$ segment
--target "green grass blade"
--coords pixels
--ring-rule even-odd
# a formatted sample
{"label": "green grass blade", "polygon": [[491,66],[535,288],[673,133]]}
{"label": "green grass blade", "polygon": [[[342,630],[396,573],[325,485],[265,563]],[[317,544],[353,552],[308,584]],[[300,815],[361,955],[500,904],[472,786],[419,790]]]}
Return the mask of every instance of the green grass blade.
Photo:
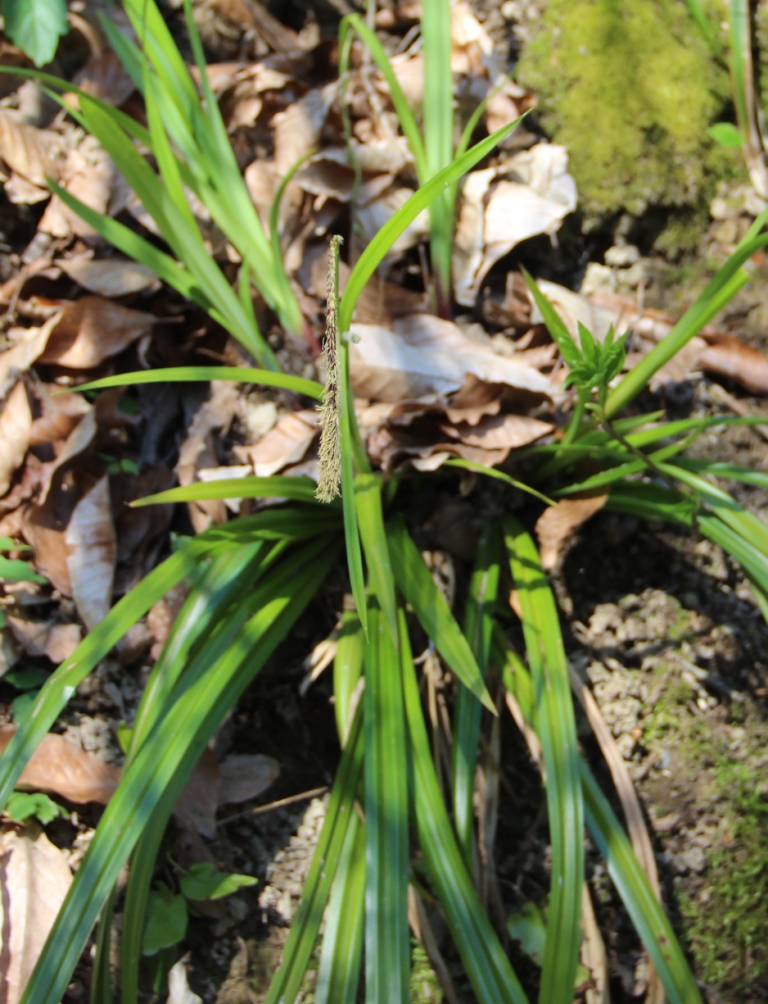
{"label": "green grass blade", "polygon": [[346,610],[342,615],[334,664],[334,708],[338,732],[341,743],[345,745],[347,733],[351,722],[351,700],[362,675],[365,643],[365,638],[357,611]]}
{"label": "green grass blade", "polygon": [[321,504],[316,502],[314,482],[310,478],[300,477],[287,477],[274,475],[269,477],[251,477],[227,479],[209,482],[197,482],[187,486],[170,489],[135,501],[131,505],[138,507],[150,505],[211,499],[242,498],[282,498],[314,504],[318,507],[318,519],[328,518],[332,521],[338,518],[337,507],[325,507],[325,513],[319,508]]}
{"label": "green grass blade", "polygon": [[367,247],[356,263],[347,281],[339,312],[339,329],[342,334],[348,331],[357,300],[364,287],[397,238],[418,215],[425,209],[449,186],[460,178],[486,156],[490,154],[499,142],[514,129],[519,119],[500,129],[477,144],[434,177],[416,192],[381,229]]}
{"label": "green grass blade", "polygon": [[323,386],[315,381],[269,370],[245,367],[201,366],[184,366],[133,372],[115,375],[86,383],[77,387],[78,392],[125,386],[161,383],[226,380],[280,388],[318,400],[322,400]]}
{"label": "green grass blade", "polygon": [[302,984],[322,922],[325,908],[352,819],[355,814],[354,799],[362,775],[363,757],[363,716],[361,708],[352,721],[348,743],[344,750],[334,782],[324,822],[304,887],[301,902],[294,918],[283,952],[282,962],[269,987],[263,1004],[293,1004]]}
{"label": "green grass blade", "polygon": [[325,917],[325,929],[315,991],[315,1004],[356,1004],[362,954],[364,927],[365,879],[365,826],[354,813],[351,818]]}
{"label": "green grass blade", "polygon": [[663,984],[669,1004],[701,1004],[701,995],[678,941],[663,908],[656,897],[622,827],[587,766],[581,761],[579,765],[588,827],[606,862],[609,873],[640,937],[653,965]]}
{"label": "green grass blade", "polygon": [[768,233],[741,243],[690,308],[661,342],[631,370],[609,394],[606,405],[606,412],[609,417],[617,413],[645,387],[653,375],[663,366],[722,309],[750,279],[742,267],[751,256],[768,244]]}
{"label": "green grass blade", "polygon": [[[452,754],[453,776],[453,814],[457,835],[468,871],[474,875],[474,795],[478,745],[480,736],[481,706],[475,695],[459,683],[455,701]],[[465,620],[465,633],[484,679],[487,671],[493,623],[492,614],[498,597],[499,575],[499,532],[495,523],[486,526],[482,534],[470,583]]]}
{"label": "green grass blade", "polygon": [[551,506],[556,504],[553,500],[530,486],[495,468],[489,468],[478,463],[460,458],[446,460],[443,466],[461,468],[499,480],[518,490],[522,491]]}
{"label": "green grass blade", "polygon": [[763,488],[768,488],[768,473],[760,471],[738,464],[685,457],[680,457],[675,460],[675,468],[681,468],[694,474],[708,474],[714,477],[731,480],[752,485]]}
{"label": "green grass blade", "polygon": [[397,518],[387,526],[387,533],[392,567],[398,588],[413,609],[420,623],[442,657],[463,684],[489,710],[495,714],[495,707],[487,690],[479,667],[466,638],[452,614],[447,602],[437,587],[401,519]]}
{"label": "green grass blade", "polygon": [[445,807],[430,748],[429,740],[419,697],[419,690],[404,615],[400,610],[400,648],[403,671],[403,683],[413,766],[413,797],[416,828],[431,884],[436,894],[479,1004],[527,1004],[527,998],[480,903],[454,835]]}
{"label": "green grass blade", "polygon": [[526,648],[536,695],[536,723],[542,745],[547,781],[547,800],[552,858],[549,912],[539,1000],[543,1004],[572,1004],[581,938],[580,920],[582,883],[584,878],[584,820],[575,717],[564,649],[555,602],[533,541],[516,520],[510,517],[505,522],[505,539],[510,561],[510,569],[519,595]]}
{"label": "green grass blade", "polygon": [[687,6],[693,19],[702,35],[708,43],[713,54],[717,57],[723,56],[723,46],[717,33],[716,25],[712,21],[708,12],[701,0],[685,0]]}
{"label": "green grass blade", "polygon": [[[424,58],[424,85],[423,126],[427,162],[430,178],[449,167],[453,158],[453,77],[451,64],[452,50],[451,28],[452,22],[450,0],[423,0],[421,27]],[[451,286],[451,260],[453,241],[453,211],[452,190],[450,185],[432,204],[430,209],[432,266],[438,280],[440,298],[448,298]]]}
{"label": "green grass blade", "polygon": [[354,30],[366,46],[387,83],[400,127],[408,142],[412,154],[419,184],[423,185],[429,180],[429,168],[425,149],[417,123],[391,65],[389,57],[376,35],[358,15],[350,14],[341,21],[339,32],[339,47],[344,50],[350,28]]}
{"label": "green grass blade", "polygon": [[159,727],[152,732],[126,771],[103,816],[22,997],[22,1004],[59,1004],[101,907],[144,826],[161,800],[173,801],[207,742],[233,704],[310,601],[336,555],[322,538],[284,562],[264,580],[250,598],[255,612],[245,624],[235,623],[212,639],[214,660],[204,646],[174,692],[174,743],[168,743],[167,731]]}
{"label": "green grass blade", "polygon": [[761,589],[768,590],[768,558],[764,552],[753,545],[744,535],[717,516],[698,516],[697,525],[700,532],[729,553],[740,563],[747,574]]}
{"label": "green grass blade", "polygon": [[26,561],[18,559],[10,559],[0,555],[0,580],[8,582],[13,582],[26,581],[44,584],[48,581],[45,577],[36,572],[30,564]]}
{"label": "green grass blade", "polygon": [[377,600],[385,623],[390,633],[393,645],[397,645],[398,633],[395,591],[383,515],[381,475],[372,474],[359,474],[355,483],[355,497],[358,526],[368,569],[370,590]]}
{"label": "green grass blade", "polygon": [[369,627],[365,661],[365,759],[366,867],[365,934],[366,1001],[408,1004],[410,997],[410,943],[408,923],[408,785],[407,736],[398,650],[377,602],[373,600],[369,607]]}
{"label": "green grass blade", "polygon": [[659,485],[639,482],[626,482],[612,485],[607,506],[610,510],[640,517],[644,519],[665,521],[690,526],[693,522],[694,502],[680,493]]}
{"label": "green grass blade", "polygon": [[0,805],[5,805],[21,772],[39,743],[75,692],[77,687],[134,623],[160,598],[192,572],[205,555],[205,551],[194,541],[178,551],[147,575],[140,584],[120,600],[94,630],[88,634],[72,655],[62,663],[43,685],[27,721],[17,730],[0,758]]}

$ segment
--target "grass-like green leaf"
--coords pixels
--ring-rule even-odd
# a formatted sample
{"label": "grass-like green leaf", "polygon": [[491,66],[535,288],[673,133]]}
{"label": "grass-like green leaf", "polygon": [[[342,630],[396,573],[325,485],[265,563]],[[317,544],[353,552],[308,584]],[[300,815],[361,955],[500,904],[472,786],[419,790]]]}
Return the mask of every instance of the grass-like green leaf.
{"label": "grass-like green leaf", "polygon": [[495,714],[496,710],[485,685],[482,674],[468,642],[452,614],[447,602],[436,585],[401,519],[397,518],[388,524],[387,531],[392,568],[398,588],[413,609],[422,626],[442,657],[463,684],[487,708]]}
{"label": "grass-like green leaf", "polygon": [[354,309],[360,294],[377,267],[383,260],[396,239],[420,213],[425,209],[449,186],[460,178],[486,156],[490,154],[502,139],[514,129],[519,119],[498,130],[477,144],[447,167],[442,170],[416,192],[380,230],[366,248],[356,263],[347,281],[339,313],[339,329],[342,334],[348,331]]}
{"label": "grass-like green leaf", "polygon": [[197,482],[187,486],[170,489],[135,501],[131,504],[136,507],[158,504],[194,501],[206,499],[245,498],[283,498],[318,505],[318,519],[328,519],[333,520],[338,518],[338,507],[325,506],[325,512],[319,509],[320,503],[316,503],[314,482],[310,478],[275,476],[266,477],[250,477],[226,479],[208,482]]}
{"label": "grass-like green leaf", "polygon": [[375,596],[395,647],[398,635],[395,589],[383,516],[381,475],[372,474],[359,474],[355,482],[355,496],[358,525],[368,568],[370,592]]}
{"label": "grass-like green leaf", "polygon": [[78,391],[100,390],[115,387],[162,383],[226,380],[280,388],[318,400],[322,399],[323,387],[318,382],[274,371],[247,367],[201,366],[184,366],[125,373],[103,378],[77,386]]}
{"label": "grass-like green leaf", "polygon": [[419,697],[419,691],[404,613],[399,611],[400,649],[403,670],[403,684],[413,766],[414,808],[416,828],[430,882],[437,896],[479,1004],[527,1004],[527,997],[480,902],[471,880],[448,817],[430,748],[429,740]]}
{"label": "grass-like green leaf", "polygon": [[[453,815],[458,838],[469,873],[474,875],[474,798],[478,743],[480,738],[481,706],[476,696],[460,683],[455,698],[452,755],[453,777]],[[487,671],[493,626],[492,616],[497,601],[500,569],[498,557],[500,540],[499,527],[493,523],[486,526],[482,534],[470,583],[466,609],[465,633],[484,679]]]}
{"label": "grass-like green leaf", "polygon": [[167,731],[160,727],[153,730],[127,769],[104,814],[23,995],[22,1004],[58,1004],[102,906],[146,822],[161,799],[173,802],[200,754],[233,703],[301,613],[326,574],[335,555],[326,540],[319,540],[284,562],[263,579],[250,598],[255,613],[244,623],[237,618],[212,636],[209,646],[203,646],[170,697],[174,707],[174,743],[167,742]]}
{"label": "grass-like green leaf", "polygon": [[352,722],[348,741],[343,753],[332,789],[325,818],[302,894],[302,899],[293,921],[283,952],[282,962],[269,987],[264,1004],[293,1004],[300,989],[313,951],[333,882],[355,811],[354,800],[362,774],[363,760],[363,715],[361,707]]}
{"label": "grass-like green leaf", "polygon": [[11,582],[26,581],[44,584],[48,581],[45,577],[36,572],[28,562],[17,559],[10,559],[0,555],[0,580]]}
{"label": "grass-like green leaf", "polygon": [[548,924],[539,1000],[543,1004],[572,1004],[581,935],[580,923],[581,889],[584,876],[584,821],[575,718],[564,649],[556,605],[533,541],[516,520],[510,517],[505,522],[505,538],[512,576],[518,592],[527,655],[535,690],[537,730],[541,739],[547,779],[547,800],[552,858]]}
{"label": "grass-like green leaf", "polygon": [[366,1000],[408,1004],[410,998],[410,943],[408,923],[408,781],[407,736],[397,638],[392,639],[385,617],[375,599],[369,605],[368,635],[365,659],[365,753],[364,764],[366,831],[365,954]]}
{"label": "grass-like green leaf", "polygon": [[334,662],[334,680],[333,684],[334,708],[339,738],[344,746],[351,719],[351,700],[362,674],[365,643],[364,633],[357,611],[345,611],[342,616]]}

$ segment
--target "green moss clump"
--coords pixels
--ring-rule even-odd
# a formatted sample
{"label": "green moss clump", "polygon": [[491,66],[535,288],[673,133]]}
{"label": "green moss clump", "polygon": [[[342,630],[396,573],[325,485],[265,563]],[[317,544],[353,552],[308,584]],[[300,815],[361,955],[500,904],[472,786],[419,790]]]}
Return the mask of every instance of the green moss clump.
{"label": "green moss clump", "polygon": [[716,150],[706,131],[729,100],[730,84],[726,71],[715,63],[691,19],[685,4],[675,0],[548,0],[540,31],[525,51],[518,66],[518,80],[539,94],[541,122],[555,139],[570,149],[570,164],[586,213],[596,218],[623,210],[639,216],[649,205],[697,207],[712,186],[712,176],[736,169],[740,152]]}
{"label": "green moss clump", "polygon": [[412,938],[412,950],[410,992],[411,1004],[441,1004],[443,996],[439,981],[422,946]]}

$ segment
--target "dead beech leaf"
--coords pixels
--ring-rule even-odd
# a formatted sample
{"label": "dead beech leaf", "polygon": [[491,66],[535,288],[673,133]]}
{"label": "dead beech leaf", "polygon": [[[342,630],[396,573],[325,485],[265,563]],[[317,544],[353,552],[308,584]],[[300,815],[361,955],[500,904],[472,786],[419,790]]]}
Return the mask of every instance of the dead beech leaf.
{"label": "dead beech leaf", "polygon": [[432,394],[445,395],[456,391],[463,385],[468,374],[473,374],[483,380],[545,395],[553,391],[551,381],[534,368],[493,352],[490,339],[476,340],[467,336],[457,324],[426,314],[417,314],[395,320],[390,329],[376,325],[352,324],[351,330],[360,340],[350,345],[351,376],[355,393],[370,400],[396,402]]}
{"label": "dead beech leaf", "polygon": [[[66,159],[60,169],[60,182],[67,191],[96,212],[103,214],[109,212],[113,188],[118,176],[117,169],[109,156],[93,136],[85,135],[77,149],[68,149]],[[39,230],[55,237],[66,238],[72,234],[85,237],[94,237],[98,233],[91,226],[54,194],[39,224]]]}
{"label": "dead beech leaf", "polygon": [[48,130],[40,129],[22,122],[9,110],[1,110],[0,115],[0,158],[17,174],[40,188],[47,188],[47,177],[59,178],[60,161],[63,151],[63,144],[60,136]]}
{"label": "dead beech leaf", "polygon": [[169,970],[167,979],[168,987],[168,995],[166,1004],[203,1004],[202,999],[191,990],[188,983],[187,965],[189,958],[189,952],[187,955],[177,961]]}
{"label": "dead beech leaf", "polygon": [[[39,743],[19,778],[18,785],[22,787],[50,792],[77,804],[92,802],[107,804],[119,782],[120,770],[108,764],[59,735],[48,732]],[[0,751],[4,750],[16,730],[16,726],[5,726],[0,729]]]}
{"label": "dead beech leaf", "polygon": [[0,969],[0,1001],[4,1004],[17,1004],[22,994],[72,882],[72,874],[64,854],[42,832],[35,838],[11,830],[0,836],[0,929],[2,965]]}
{"label": "dead beech leaf", "polygon": [[545,570],[550,571],[557,567],[562,552],[579,528],[606,504],[607,494],[588,498],[560,500],[556,505],[545,510],[536,523],[535,528],[539,543],[542,566]]}
{"label": "dead beech leaf", "polygon": [[234,754],[226,757],[220,764],[221,786],[219,797],[219,804],[237,804],[258,797],[280,776],[280,767],[277,761],[268,755]]}
{"label": "dead beech leaf", "polygon": [[39,358],[42,363],[51,363],[76,369],[89,369],[97,366],[107,358],[117,354],[149,330],[156,319],[153,315],[128,308],[102,297],[88,295],[64,307],[51,327],[47,345]]}
{"label": "dead beech leaf", "polygon": [[116,560],[116,538],[112,517],[108,475],[104,475],[94,486],[75,506],[65,534],[65,542],[69,552],[67,561],[73,596],[79,614],[90,631],[106,616],[110,609]]}
{"label": "dead beech leaf", "polygon": [[147,290],[158,283],[157,276],[147,266],[119,256],[98,260],[81,256],[76,258],[55,260],[54,263],[70,278],[89,291],[104,297],[118,297]]}
{"label": "dead beech leaf", "polygon": [[29,443],[32,424],[32,416],[26,388],[23,381],[18,381],[6,400],[0,415],[0,497],[7,493],[13,476],[23,462]]}
{"label": "dead beech leaf", "polygon": [[707,337],[707,346],[698,359],[698,367],[706,371],[730,378],[752,393],[761,394],[768,394],[768,358],[756,348],[743,342],[734,336],[723,334]]}
{"label": "dead beech leaf", "polygon": [[445,426],[443,431],[467,445],[487,450],[516,449],[530,444],[553,431],[554,425],[526,415],[505,414],[485,417],[473,425],[463,421],[453,426]]}
{"label": "dead beech leaf", "polygon": [[181,792],[174,808],[174,817],[183,826],[196,831],[209,840],[216,836],[216,812],[220,801],[221,775],[219,763],[214,753],[206,747]]}
{"label": "dead beech leaf", "polygon": [[26,655],[34,657],[44,656],[57,666],[72,654],[82,639],[82,632],[80,626],[74,623],[64,624],[27,620],[18,617],[6,616],[6,620],[14,638],[20,643]]}
{"label": "dead beech leaf", "polygon": [[62,313],[58,311],[41,326],[25,330],[13,346],[0,354],[0,387],[4,387],[9,378],[15,373],[24,373],[37,360],[46,347],[51,331]]}
{"label": "dead beech leaf", "polygon": [[305,410],[283,415],[274,427],[261,438],[249,451],[256,476],[268,477],[290,464],[301,460],[317,433],[317,413]]}
{"label": "dead beech leaf", "polygon": [[76,75],[73,81],[79,88],[89,94],[118,107],[128,99],[135,89],[135,84],[116,54],[111,51],[105,50],[92,55]]}
{"label": "dead beech leaf", "polygon": [[274,129],[275,165],[280,176],[284,175],[299,159],[318,146],[322,129],[332,104],[338,92],[339,86],[337,81],[320,88],[311,90],[300,99],[289,105],[286,110],[275,115],[272,121]]}

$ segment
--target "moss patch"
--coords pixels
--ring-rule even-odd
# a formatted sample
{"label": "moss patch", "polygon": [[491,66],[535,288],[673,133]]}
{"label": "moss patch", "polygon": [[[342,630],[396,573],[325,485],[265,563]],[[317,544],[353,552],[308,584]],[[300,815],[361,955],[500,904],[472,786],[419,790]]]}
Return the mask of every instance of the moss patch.
{"label": "moss patch", "polygon": [[539,95],[541,121],[554,138],[569,148],[571,166],[585,211],[596,217],[623,210],[639,216],[649,205],[688,207],[688,219],[673,240],[691,243],[690,225],[717,177],[729,177],[740,170],[740,152],[715,147],[707,134],[707,125],[716,120],[729,99],[730,85],[726,71],[715,64],[690,18],[685,5],[677,0],[549,0],[539,33],[525,51],[518,67],[518,79]]}
{"label": "moss patch", "polygon": [[693,959],[697,977],[720,993],[725,1000],[751,1000],[754,993],[768,991],[768,865],[768,784],[764,781],[768,727],[750,701],[720,708],[705,717],[691,712],[694,690],[672,667],[661,664],[656,671],[665,687],[646,721],[645,738],[648,747],[666,751],[672,758],[668,768],[643,786],[659,813],[667,811],[680,815],[682,830],[663,842],[673,861],[683,858],[692,846],[703,847],[705,864],[699,874],[682,872],[675,880],[675,891],[683,922],[683,939]]}

